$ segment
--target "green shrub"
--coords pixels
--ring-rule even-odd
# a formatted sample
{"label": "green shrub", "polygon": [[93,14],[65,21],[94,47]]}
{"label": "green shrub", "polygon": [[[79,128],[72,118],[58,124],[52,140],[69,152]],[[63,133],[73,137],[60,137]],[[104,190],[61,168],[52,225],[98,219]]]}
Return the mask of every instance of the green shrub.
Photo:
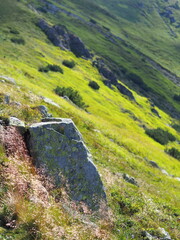
{"label": "green shrub", "polygon": [[58,87],[54,90],[56,94],[63,97],[63,96],[67,96],[72,102],[78,106],[83,109],[86,109],[87,107],[87,106],[83,101],[82,97],[80,96],[79,92],[70,87]]}
{"label": "green shrub", "polygon": [[69,68],[73,68],[75,66],[75,62],[72,60],[73,61],[65,60],[62,62],[63,65]]}
{"label": "green shrub", "polygon": [[10,29],[10,33],[13,34],[14,34],[18,35],[19,33],[20,32],[15,29]]}
{"label": "green shrub", "polygon": [[180,95],[175,94],[173,98],[174,100],[179,101],[180,101]]}
{"label": "green shrub", "polygon": [[141,77],[133,73],[130,73],[126,75],[127,79],[132,81],[140,87],[146,91],[149,91],[149,87],[144,83]]}
{"label": "green shrub", "polygon": [[11,41],[14,43],[24,45],[25,44],[25,40],[22,38],[11,38]]}
{"label": "green shrub", "polygon": [[91,18],[89,21],[94,24],[97,24],[97,21]]}
{"label": "green shrub", "polygon": [[56,65],[53,65],[49,64],[45,67],[40,67],[39,70],[41,72],[47,72],[51,71],[55,72],[59,72],[63,74],[63,70],[60,66]]}
{"label": "green shrub", "polygon": [[96,90],[97,90],[101,87],[94,81],[90,81],[88,85],[92,88]]}
{"label": "green shrub", "polygon": [[156,128],[158,129],[146,129],[145,131],[147,135],[148,135],[156,141],[163,145],[167,144],[170,141],[175,141],[176,139],[172,134],[167,131],[164,130],[160,128]]}
{"label": "green shrub", "polygon": [[171,156],[179,160],[180,160],[180,151],[177,149],[173,147],[170,149],[166,149],[165,152],[169,154]]}
{"label": "green shrub", "polygon": [[173,124],[172,127],[178,132],[180,132],[180,125],[176,124]]}

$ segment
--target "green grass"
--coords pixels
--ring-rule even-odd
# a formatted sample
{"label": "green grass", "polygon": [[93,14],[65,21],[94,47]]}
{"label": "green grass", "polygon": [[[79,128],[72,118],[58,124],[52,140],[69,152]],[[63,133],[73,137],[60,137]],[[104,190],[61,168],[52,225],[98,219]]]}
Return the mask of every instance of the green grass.
{"label": "green grass", "polygon": [[[34,23],[36,19],[35,13],[27,11],[25,7],[18,8],[14,2],[12,6],[5,5],[3,14],[1,16],[0,48],[0,74],[12,77],[16,80],[17,86],[9,83],[0,82],[0,93],[10,95],[12,101],[20,102],[22,105],[15,110],[13,105],[7,105],[1,102],[1,116],[15,116],[23,120],[28,124],[40,121],[41,115],[34,107],[44,104],[55,117],[65,117],[72,118],[82,134],[85,141],[93,156],[96,165],[101,174],[107,193],[109,206],[112,212],[111,225],[93,218],[101,233],[105,231],[106,239],[131,239],[133,233],[136,239],[140,239],[140,231],[150,229],[156,231],[160,227],[165,228],[171,235],[173,239],[178,239],[178,225],[180,194],[178,181],[174,178],[162,174],[160,170],[152,167],[148,161],[155,161],[160,167],[176,177],[180,177],[180,162],[164,152],[167,147],[179,149],[180,138],[178,132],[170,124],[179,124],[177,120],[173,119],[160,109],[156,108],[161,116],[161,119],[151,112],[151,105],[149,100],[133,91],[137,102],[132,102],[127,98],[119,93],[117,89],[111,90],[103,84],[103,79],[89,61],[76,57],[68,51],[63,51],[49,43],[46,37]],[[53,198],[47,203],[51,206],[47,208],[40,204],[34,204],[27,198],[22,197],[18,198],[16,192],[11,191],[14,181],[7,181],[8,189],[0,197],[0,209],[9,193],[18,215],[18,224],[19,234],[14,230],[6,232],[6,236],[10,235],[16,239],[25,239],[31,229],[34,220],[37,224],[39,231],[50,239],[56,239],[56,231],[52,232],[54,227],[64,231],[68,240],[76,235],[76,239],[98,239],[93,228],[83,223],[83,217],[80,213],[77,217],[59,203],[55,203]],[[131,72],[138,73],[150,87],[155,88],[157,92],[166,97],[174,104],[171,98],[175,91],[175,86],[151,68],[147,63],[137,62],[138,57],[132,50],[128,50],[122,45],[117,46],[109,43],[100,34],[73,20],[62,14],[63,24],[82,38],[94,51],[103,56],[112,58],[114,62],[118,62]],[[87,112],[76,107],[55,94],[54,90],[57,86],[64,87],[70,87],[79,92],[88,107]],[[164,146],[158,143],[145,134],[145,127],[153,129],[160,128],[171,133],[176,137],[177,141]],[[13,166],[18,169],[18,178],[24,177],[27,182],[31,179],[36,179],[36,174],[32,175],[33,169],[24,163],[12,162]],[[53,72],[43,73],[38,71],[38,67],[50,64],[62,66],[64,74]],[[26,44],[22,45],[13,44],[10,40],[13,34],[8,29],[15,28],[25,40]],[[134,186],[124,181],[121,174],[126,173],[136,178],[140,188]],[[60,109],[45,102],[39,96],[48,97],[60,105]],[[74,61],[76,64],[72,70],[60,64],[65,60]],[[100,87],[99,91],[95,91],[88,86],[89,81],[96,81]],[[32,186],[28,193],[32,192],[36,196],[35,190]],[[6,14],[10,14],[10,8],[13,12],[9,20]],[[13,174],[9,180],[15,179]],[[91,217],[86,216],[91,223]],[[8,0],[7,5],[13,2]],[[101,234],[99,239],[104,239]],[[138,69],[141,63],[142,69]],[[19,18],[19,12],[22,13]],[[1,186],[5,189],[5,185]]]}

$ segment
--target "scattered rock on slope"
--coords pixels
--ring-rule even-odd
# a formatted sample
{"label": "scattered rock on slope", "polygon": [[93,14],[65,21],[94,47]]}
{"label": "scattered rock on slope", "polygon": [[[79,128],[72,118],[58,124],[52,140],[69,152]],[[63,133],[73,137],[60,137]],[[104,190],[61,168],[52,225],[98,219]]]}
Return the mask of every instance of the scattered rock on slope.
{"label": "scattered rock on slope", "polygon": [[125,181],[130,183],[136,186],[138,186],[138,184],[136,180],[134,180],[136,179],[132,177],[127,174],[125,174],[124,172],[123,177]]}
{"label": "scattered rock on slope", "polygon": [[79,201],[83,201],[88,204],[90,208],[96,209],[98,208],[101,200],[106,199],[106,195],[103,188],[103,185],[98,172],[92,161],[92,157],[84,143],[81,135],[75,126],[72,120],[68,119],[63,119],[47,118],[41,123],[33,124],[29,129],[30,136],[29,139],[29,146],[30,152],[35,161],[36,166],[39,168],[44,168],[48,175],[52,176],[55,180],[57,186],[60,186],[62,182],[62,175],[66,177],[68,189],[70,195],[73,200]]}
{"label": "scattered rock on slope", "polygon": [[95,66],[98,70],[101,75],[105,78],[108,79],[104,81],[104,84],[109,87],[112,88],[111,84],[112,85],[116,86],[119,91],[124,95],[128,96],[131,100],[135,100],[135,99],[131,91],[123,85],[120,83],[119,83],[117,78],[115,74],[107,67],[102,59],[95,59],[97,60],[93,61],[93,66]]}
{"label": "scattered rock on slope", "polygon": [[90,53],[83,43],[80,38],[71,33],[64,27],[59,25],[51,26],[48,23],[41,19],[37,24],[41,29],[47,36],[52,43],[56,46],[58,46],[63,49],[72,51],[77,57],[83,57],[87,59],[91,58],[91,54]]}

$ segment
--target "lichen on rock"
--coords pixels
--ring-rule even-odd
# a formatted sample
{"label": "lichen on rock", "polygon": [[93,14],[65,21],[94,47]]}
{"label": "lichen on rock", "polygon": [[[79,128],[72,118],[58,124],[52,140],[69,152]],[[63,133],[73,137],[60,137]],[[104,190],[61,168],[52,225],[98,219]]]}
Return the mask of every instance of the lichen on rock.
{"label": "lichen on rock", "polygon": [[106,196],[103,185],[98,172],[95,166],[92,161],[92,157],[84,142],[80,133],[76,127],[71,119],[65,119],[61,118],[57,119],[53,118],[47,118],[49,119],[44,119],[42,123],[37,123],[30,126],[29,131],[30,134],[29,145],[30,152],[35,161],[35,165],[39,168],[44,168],[49,176],[53,177],[55,181],[57,187],[61,186],[62,182],[61,176],[63,175],[66,178],[68,187],[67,190],[71,198],[76,201],[82,201],[86,203],[90,208],[94,209],[98,209],[102,200],[106,200]]}

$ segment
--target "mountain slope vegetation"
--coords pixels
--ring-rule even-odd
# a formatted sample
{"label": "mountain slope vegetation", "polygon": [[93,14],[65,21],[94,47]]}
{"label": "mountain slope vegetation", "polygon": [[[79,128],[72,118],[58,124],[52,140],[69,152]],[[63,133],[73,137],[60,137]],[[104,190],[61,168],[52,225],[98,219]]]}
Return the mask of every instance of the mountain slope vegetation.
{"label": "mountain slope vegetation", "polygon": [[[162,228],[168,232],[172,239],[180,239],[179,218],[180,186],[179,182],[180,172],[180,163],[178,158],[169,154],[173,148],[180,152],[179,119],[180,104],[173,96],[180,94],[179,81],[179,58],[178,51],[180,42],[179,37],[179,1],[130,1],[119,0],[107,1],[103,0],[93,1],[83,0],[79,1],[25,0],[0,0],[0,101],[1,120],[13,116],[25,121],[28,127],[31,123],[39,122],[42,116],[37,107],[43,104],[54,117],[71,118],[76,124],[93,156],[94,161],[99,171],[107,193],[108,208],[102,206],[99,213],[92,213],[86,206],[75,203],[69,199],[64,189],[55,189],[50,179],[37,171],[30,159],[15,158],[7,157],[1,146],[0,173],[0,239],[48,239],[147,239],[147,233],[157,239],[165,239]],[[91,53],[91,58],[87,59],[78,57],[68,50],[64,50],[54,45],[37,24],[41,18],[51,27],[58,25],[65,26],[67,30],[80,38]],[[101,59],[106,67],[117,76],[117,82],[133,93],[134,100],[119,91],[116,85],[109,87],[103,83],[107,80],[93,63],[96,59]],[[66,89],[66,96],[72,89],[78,93],[86,107],[82,108],[78,107],[73,99],[57,95],[55,91],[57,87]],[[162,13],[171,10],[176,21],[171,20]],[[99,89],[94,89],[88,85],[92,81],[98,83]],[[63,65],[64,61],[73,62],[73,68]],[[161,140],[157,141],[156,134],[159,130],[162,134]],[[134,179],[137,184],[127,181],[127,175]],[[47,71],[38,71],[42,68],[47,70],[47,66],[56,66]],[[165,136],[169,136],[167,142],[161,143]],[[58,66],[63,71],[51,71]],[[151,135],[146,133],[152,129]],[[7,95],[10,100],[6,101]]]}

